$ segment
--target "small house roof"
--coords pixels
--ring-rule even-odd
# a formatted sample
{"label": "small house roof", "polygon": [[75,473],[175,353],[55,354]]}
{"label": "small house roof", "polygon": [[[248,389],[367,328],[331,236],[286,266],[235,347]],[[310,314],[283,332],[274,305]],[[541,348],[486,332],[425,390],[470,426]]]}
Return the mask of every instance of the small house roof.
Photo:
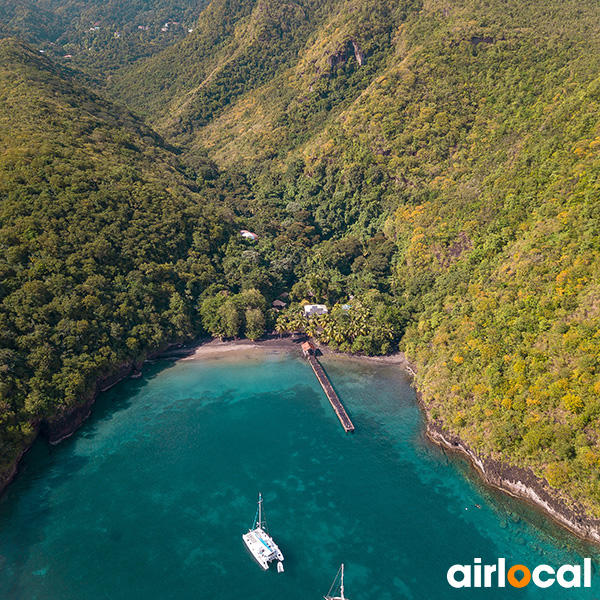
{"label": "small house roof", "polygon": [[287,306],[287,304],[286,303],[278,299],[272,302],[272,306],[276,308],[283,308]]}
{"label": "small house roof", "polygon": [[240,235],[243,237],[255,240],[257,240],[259,236],[255,233],[251,232],[247,230],[243,229],[244,230],[240,230]]}
{"label": "small house roof", "polygon": [[303,351],[314,350],[316,350],[316,346],[315,345],[313,342],[308,341],[303,343],[302,343],[301,347]]}

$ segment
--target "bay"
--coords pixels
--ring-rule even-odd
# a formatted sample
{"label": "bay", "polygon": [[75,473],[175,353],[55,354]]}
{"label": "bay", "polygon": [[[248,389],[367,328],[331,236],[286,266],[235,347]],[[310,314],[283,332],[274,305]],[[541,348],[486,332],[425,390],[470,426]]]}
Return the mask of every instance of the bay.
{"label": "bay", "polygon": [[[143,380],[123,382],[99,398],[92,417],[74,436],[54,448],[37,441],[25,459],[22,471],[0,501],[0,598],[19,600],[174,599],[319,599],[326,593],[342,561],[346,566],[346,594],[352,600],[460,598],[598,598],[600,579],[594,572],[592,589],[535,588],[494,588],[455,590],[447,584],[446,573],[451,564],[472,564],[477,556],[487,565],[504,556],[508,565],[580,564],[586,555],[598,560],[596,549],[585,545],[527,505],[483,486],[464,461],[446,455],[423,438],[424,423],[408,378],[397,365],[332,356],[321,360],[356,426],[355,434],[346,436],[307,363],[291,351],[244,349],[199,360],[162,361],[145,370]],[[285,554],[285,574],[260,570],[240,540],[253,522],[258,492],[262,492],[270,532]]]}

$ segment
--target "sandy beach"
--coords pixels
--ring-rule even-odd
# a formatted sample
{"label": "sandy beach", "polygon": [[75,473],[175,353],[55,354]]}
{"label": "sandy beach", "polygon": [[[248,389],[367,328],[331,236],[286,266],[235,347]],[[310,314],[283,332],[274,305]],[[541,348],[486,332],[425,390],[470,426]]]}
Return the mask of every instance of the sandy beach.
{"label": "sandy beach", "polygon": [[[290,336],[272,337],[255,341],[244,339],[224,341],[217,339],[204,340],[179,348],[162,353],[159,357],[179,357],[183,360],[202,360],[233,352],[258,351],[278,351],[293,352],[301,354],[301,344],[307,339],[303,337],[294,338]],[[399,352],[384,356],[372,356],[357,355],[335,351],[325,345],[316,343],[317,347],[323,355],[334,355],[350,359],[354,359],[362,361],[371,361],[388,364],[397,364],[412,374],[414,373],[404,354]]]}

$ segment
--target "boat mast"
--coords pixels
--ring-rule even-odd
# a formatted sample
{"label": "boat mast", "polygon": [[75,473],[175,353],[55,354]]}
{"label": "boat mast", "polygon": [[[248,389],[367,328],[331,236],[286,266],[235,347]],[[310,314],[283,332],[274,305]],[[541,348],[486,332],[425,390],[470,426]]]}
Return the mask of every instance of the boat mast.
{"label": "boat mast", "polygon": [[[335,577],[328,593],[324,598],[326,600],[347,600],[344,594],[344,583],[343,579],[344,573],[344,565],[343,562]],[[340,595],[331,595],[337,593],[338,577],[340,581],[339,585],[340,587]]]}
{"label": "boat mast", "polygon": [[259,491],[258,511],[258,522],[257,527],[263,528],[262,527],[262,495]]}

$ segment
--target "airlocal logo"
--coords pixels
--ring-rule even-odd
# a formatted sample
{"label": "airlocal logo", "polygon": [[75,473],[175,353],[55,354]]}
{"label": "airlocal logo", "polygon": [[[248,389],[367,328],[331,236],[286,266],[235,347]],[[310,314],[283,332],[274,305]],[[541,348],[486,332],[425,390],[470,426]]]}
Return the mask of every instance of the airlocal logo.
{"label": "airlocal logo", "polygon": [[[511,566],[507,572],[505,559],[500,557],[495,565],[481,565],[481,558],[474,558],[474,565],[454,565],[448,570],[447,577],[448,583],[455,588],[486,587],[506,587],[506,582],[516,588],[524,588],[531,582],[539,588],[548,588],[555,583],[564,588],[575,588],[582,587],[582,570],[580,565],[563,565],[556,570],[548,565],[540,565],[531,570],[526,566],[519,564]],[[583,587],[591,587],[591,558],[584,558],[583,575]]]}

